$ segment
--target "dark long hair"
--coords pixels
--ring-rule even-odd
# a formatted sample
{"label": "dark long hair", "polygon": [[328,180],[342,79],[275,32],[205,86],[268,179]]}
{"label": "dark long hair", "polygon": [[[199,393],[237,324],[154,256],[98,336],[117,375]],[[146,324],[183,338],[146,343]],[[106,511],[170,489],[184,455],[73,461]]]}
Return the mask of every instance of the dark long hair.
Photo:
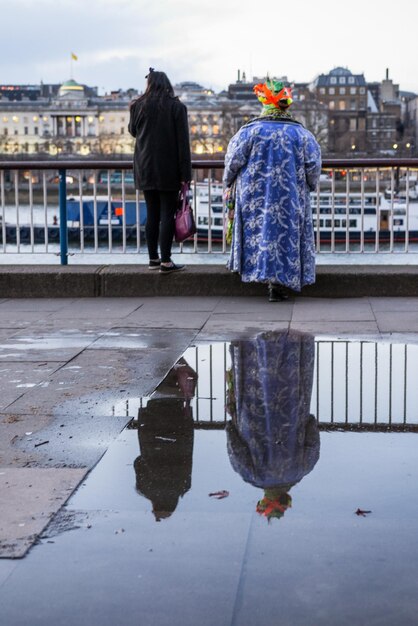
{"label": "dark long hair", "polygon": [[157,106],[162,106],[164,98],[175,98],[175,93],[170,81],[165,73],[160,71],[156,71],[151,67],[147,79],[147,84],[145,92],[131,103],[131,107],[137,103],[148,104],[148,103],[152,97],[154,104],[157,100]]}

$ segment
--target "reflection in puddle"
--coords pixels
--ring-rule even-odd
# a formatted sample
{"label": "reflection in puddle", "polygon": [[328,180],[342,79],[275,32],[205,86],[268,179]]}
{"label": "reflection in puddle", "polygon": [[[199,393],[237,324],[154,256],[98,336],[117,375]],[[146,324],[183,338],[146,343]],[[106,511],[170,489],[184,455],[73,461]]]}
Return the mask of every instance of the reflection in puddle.
{"label": "reflection in puddle", "polygon": [[[416,539],[418,462],[415,432],[417,425],[417,345],[332,340],[315,341],[309,334],[265,332],[249,340],[191,347],[150,398],[138,399],[138,418],[115,441],[68,504],[65,511],[87,515],[83,528],[55,536],[53,545],[42,544],[30,554],[28,579],[15,575],[5,587],[6,604],[16,588],[32,624],[60,623],[61,616],[73,612],[77,624],[94,610],[97,622],[137,626],[139,618],[156,625],[260,626],[266,624],[319,624],[327,626],[361,624],[417,624],[416,580],[418,573],[418,549]],[[56,620],[32,621],[46,606]],[[37,581],[42,574],[36,593],[26,594],[21,590]],[[225,491],[229,496],[217,501],[208,494]],[[359,510],[372,512],[364,517],[354,514]]]}
{"label": "reflection in puddle", "polygon": [[[153,396],[148,401],[147,405],[139,410],[138,421],[138,439],[141,453],[134,462],[137,491],[150,500],[156,521],[169,517],[175,510],[179,499],[190,489],[191,483],[194,425],[190,401],[194,397],[197,375],[184,359],[180,359],[161,384]],[[160,397],[160,394],[175,394],[179,397]]]}
{"label": "reflection in puddle", "polygon": [[[332,339],[319,339],[314,341],[315,351],[310,413],[316,416],[320,429],[381,430],[415,430],[418,426],[418,387],[415,382],[418,369],[418,345],[401,343]],[[196,428],[223,428],[229,418],[227,408],[227,392],[228,386],[227,373],[231,368],[231,355],[230,346],[236,346],[243,342],[203,344],[190,347],[183,356],[198,375],[195,397],[191,401]],[[146,397],[119,401],[111,406],[112,414],[136,415],[139,408],[146,405]],[[257,337],[265,337],[265,342],[274,341],[274,336],[286,337],[287,333],[265,333]]]}
{"label": "reflection in puddle", "polygon": [[268,518],[281,517],[291,504],[290,489],[312,470],[319,457],[319,431],[315,418],[309,412],[312,389],[315,351],[314,338],[309,335],[291,332],[261,334],[252,340],[233,342],[230,347],[232,361],[231,368],[227,373],[228,392],[227,407],[232,419],[227,425],[228,453],[233,468],[247,482],[264,489],[264,497],[258,502],[257,511]]}

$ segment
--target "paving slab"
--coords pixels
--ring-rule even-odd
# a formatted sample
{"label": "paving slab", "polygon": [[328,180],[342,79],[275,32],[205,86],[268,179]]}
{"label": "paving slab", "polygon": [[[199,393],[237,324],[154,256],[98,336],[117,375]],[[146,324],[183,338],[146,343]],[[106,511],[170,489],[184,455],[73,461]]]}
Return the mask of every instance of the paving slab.
{"label": "paving slab", "polygon": [[194,337],[195,333],[177,331],[171,333],[171,341],[165,333],[165,347],[153,347],[145,346],[140,349],[98,349],[85,350],[41,385],[9,406],[8,411],[18,414],[34,413],[39,414],[50,413],[52,406],[54,415],[114,415],[116,401],[120,407],[119,399],[122,393],[124,399],[146,395],[153,390],[188,346]]}
{"label": "paving slab", "polygon": [[206,341],[210,339],[226,341],[256,334],[264,331],[285,330],[289,328],[289,322],[282,321],[246,320],[217,320],[211,317],[201,330],[197,336],[197,340],[202,341]]}
{"label": "paving slab", "polygon": [[414,297],[406,297],[392,298],[384,297],[376,298],[370,297],[369,301],[374,312],[418,312],[418,298]]}
{"label": "paving slab", "polygon": [[158,330],[146,328],[140,328],[132,326],[127,328],[123,327],[119,328],[115,327],[110,330],[105,332],[99,337],[89,346],[89,350],[110,349],[129,349],[133,350],[144,349],[148,350],[153,349],[166,350],[168,346],[173,346],[178,342],[182,347],[184,344],[184,335],[180,330],[178,338],[172,330],[163,328]]}
{"label": "paving slab", "polygon": [[322,335],[345,334],[353,336],[371,334],[378,335],[379,331],[377,323],[372,321],[358,321],[354,322],[346,321],[305,321],[307,322],[296,320],[297,321],[292,321],[289,327],[293,330],[297,330],[317,335],[318,334]]}
{"label": "paving slab", "polygon": [[108,447],[124,428],[131,419],[129,415],[120,416],[96,415],[81,417],[77,415],[58,416],[51,416],[29,436],[22,434],[14,440],[13,446],[16,453],[24,452],[28,459],[28,465],[39,467],[55,467],[90,468],[94,466],[104,453]]}
{"label": "paving slab", "polygon": [[71,335],[82,335],[85,333],[100,334],[116,325],[120,325],[120,321],[117,317],[103,318],[96,320],[93,315],[82,317],[77,317],[74,311],[74,318],[69,318],[65,317],[61,318],[57,318],[51,317],[46,320],[30,322],[30,325],[26,324],[23,328],[30,326],[31,332],[36,333],[40,332],[51,333],[55,332],[64,333]]}
{"label": "paving slab", "polygon": [[226,314],[241,313],[263,312],[271,309],[275,309],[279,304],[284,310],[293,309],[294,299],[278,303],[269,303],[267,297],[267,287],[266,289],[266,297],[260,297],[255,296],[249,297],[222,297],[214,312],[217,314],[228,313]]}
{"label": "paving slab", "polygon": [[65,364],[62,362],[25,362],[27,361],[7,363],[0,360],[0,387],[1,391],[0,398],[0,411],[3,410],[10,404],[48,378],[55,371]]}
{"label": "paving slab", "polygon": [[388,312],[376,311],[375,313],[378,327],[381,332],[395,332],[399,333],[418,332],[418,310],[416,311],[400,311]]}
{"label": "paving slab", "polygon": [[301,322],[314,321],[320,322],[331,321],[345,321],[349,322],[356,321],[376,321],[368,298],[352,299],[345,298],[337,299],[324,298],[320,299],[314,298],[298,298],[295,302],[292,317],[292,322],[301,321]]}
{"label": "paving slab", "polygon": [[16,298],[0,301],[0,312],[13,311],[28,311],[33,312],[37,311],[42,312],[49,311],[54,312],[59,310],[68,305],[68,300],[61,298],[38,298]]}
{"label": "paving slab", "polygon": [[264,308],[257,311],[253,311],[247,312],[244,308],[240,312],[228,313],[223,312],[219,314],[216,310],[211,316],[211,320],[218,322],[219,321],[231,322],[231,317],[233,321],[240,322],[251,320],[252,321],[290,321],[292,317],[293,306],[282,306],[282,303],[268,303]]}
{"label": "paving slab", "polygon": [[123,325],[127,327],[132,326],[140,328],[167,328],[171,329],[175,328],[180,329],[200,329],[206,322],[210,315],[210,311],[194,311],[194,312],[162,310],[158,311],[152,310],[143,310],[142,308],[123,318]]}
{"label": "paving slab", "polygon": [[2,312],[0,309],[0,328],[5,329],[10,329],[14,328],[19,329],[28,327],[35,323],[38,324],[43,324],[50,320],[52,312],[48,311],[48,312],[18,311],[6,311]]}
{"label": "paving slab", "polygon": [[109,319],[122,319],[143,305],[144,298],[134,298],[126,297],[124,298],[81,298],[68,302],[60,309],[53,314],[56,320],[65,318],[74,319],[81,319],[85,316],[94,316],[94,320]]}
{"label": "paving slab", "polygon": [[6,507],[2,506],[0,518],[0,558],[18,558],[24,556],[36,537],[46,527],[54,513],[63,505],[85,475],[85,470],[71,469],[8,468],[0,468],[0,501],[8,503]]}
{"label": "paving slab", "polygon": [[43,446],[34,447],[46,439],[39,438],[37,433],[48,426],[54,419],[52,415],[44,413],[39,415],[31,414],[23,414],[19,415],[12,412],[5,412],[0,414],[0,466],[20,467],[35,466],[44,459],[45,451],[41,450]]}
{"label": "paving slab", "polygon": [[205,297],[206,296],[196,297],[186,297],[188,296],[178,297],[167,296],[165,297],[154,297],[144,298],[143,310],[146,311],[152,310],[153,311],[182,311],[186,312],[213,311],[218,305],[221,299],[219,296]]}
{"label": "paving slab", "polygon": [[71,360],[84,349],[93,342],[95,338],[87,336],[56,337],[40,336],[36,337],[21,334],[0,343],[0,364],[6,362],[51,362],[55,361],[59,362]]}
{"label": "paving slab", "polygon": [[19,329],[13,328],[0,328],[0,341],[6,340],[16,335],[19,331]]}

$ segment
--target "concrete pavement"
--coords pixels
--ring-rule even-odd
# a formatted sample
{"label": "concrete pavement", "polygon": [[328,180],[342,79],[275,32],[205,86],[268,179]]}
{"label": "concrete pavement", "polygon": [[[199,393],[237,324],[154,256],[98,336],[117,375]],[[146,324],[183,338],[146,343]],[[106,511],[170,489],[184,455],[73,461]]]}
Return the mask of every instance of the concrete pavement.
{"label": "concrete pavement", "polygon": [[[397,297],[327,298],[301,297],[282,303],[268,303],[265,296],[246,296],[242,297],[214,295],[196,297],[30,298],[0,299],[0,556],[14,558],[23,556],[129,420],[136,415],[130,414],[141,398],[151,393],[187,347],[195,341],[225,341],[266,330],[297,329],[319,335],[399,339],[416,342],[418,338],[418,297]],[[157,283],[169,277],[155,277]],[[117,292],[116,272],[113,285]]]}

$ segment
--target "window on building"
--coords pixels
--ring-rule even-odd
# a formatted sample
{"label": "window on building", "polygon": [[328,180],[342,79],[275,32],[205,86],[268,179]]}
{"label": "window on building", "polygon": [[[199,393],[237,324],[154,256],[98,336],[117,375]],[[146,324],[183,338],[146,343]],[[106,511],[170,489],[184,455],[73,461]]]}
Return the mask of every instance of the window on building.
{"label": "window on building", "polygon": [[329,93],[330,95],[334,95],[335,93],[335,88],[331,87],[330,89],[329,87]]}
{"label": "window on building", "polygon": [[350,87],[350,94],[352,95],[356,94],[356,87]]}
{"label": "window on building", "polygon": [[16,137],[19,133],[20,132],[16,129],[14,129],[14,134]]}
{"label": "window on building", "polygon": [[24,134],[27,135],[28,135],[28,128],[26,125],[24,128]]}
{"label": "window on building", "polygon": [[352,131],[356,131],[357,129],[357,119],[355,118],[350,118],[349,123],[349,130]]}
{"label": "window on building", "polygon": [[6,128],[3,129],[3,133],[6,137],[8,134],[8,129]]}
{"label": "window on building", "polygon": [[366,127],[366,122],[365,118],[359,118],[358,121],[358,128],[360,131],[364,131]]}
{"label": "window on building", "polygon": [[339,110],[346,110],[346,104],[345,100],[341,100],[339,103]]}
{"label": "window on building", "polygon": [[124,135],[123,134],[125,133],[125,129],[126,128],[122,127],[120,129],[120,134]]}
{"label": "window on building", "polygon": [[359,93],[361,94],[365,94],[365,87],[360,87],[359,89]]}
{"label": "window on building", "polygon": [[336,77],[330,77],[330,84],[336,84],[337,82],[337,81]]}
{"label": "window on building", "polygon": [[38,127],[35,126],[34,129],[34,134],[37,135],[38,135]]}
{"label": "window on building", "polygon": [[335,101],[331,100],[330,102],[329,100],[329,109],[333,110],[335,107]]}
{"label": "window on building", "polygon": [[346,91],[345,87],[341,87],[340,90],[339,89],[341,95],[345,95]]}
{"label": "window on building", "polygon": [[326,91],[325,88],[321,87],[319,90],[320,95],[321,94],[325,94]]}
{"label": "window on building", "polygon": [[355,78],[354,76],[350,76],[349,78],[348,76],[348,83],[350,84],[354,84],[355,82]]}
{"label": "window on building", "polygon": [[341,84],[345,84],[346,82],[346,78],[345,76],[341,76],[339,79],[339,83]]}

